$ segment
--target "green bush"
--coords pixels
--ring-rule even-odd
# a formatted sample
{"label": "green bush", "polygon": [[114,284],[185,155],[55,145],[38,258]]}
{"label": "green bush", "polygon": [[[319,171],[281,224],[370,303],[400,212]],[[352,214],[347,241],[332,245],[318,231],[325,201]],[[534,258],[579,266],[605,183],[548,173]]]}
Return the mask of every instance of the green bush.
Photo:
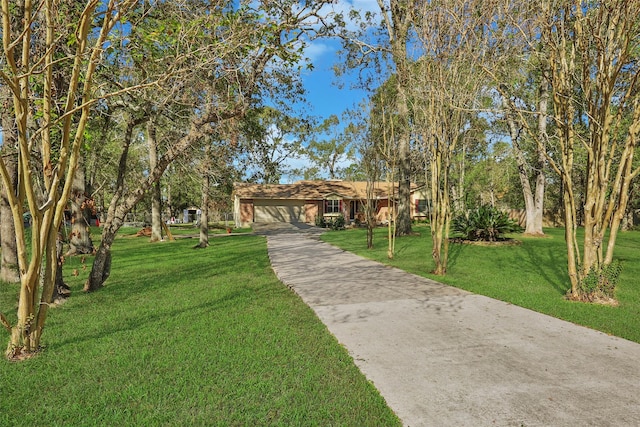
{"label": "green bush", "polygon": [[579,286],[581,293],[587,300],[592,301],[602,298],[615,298],[615,292],[619,276],[622,270],[622,263],[615,259],[611,264],[603,265],[599,268],[592,266],[588,274],[580,280]]}
{"label": "green bush", "polygon": [[509,218],[508,214],[490,205],[482,205],[477,208],[471,210],[464,214],[459,215],[452,220],[451,229],[454,233],[460,233],[466,240],[483,241],[499,241],[504,233],[521,232],[522,229],[517,222]]}
{"label": "green bush", "polygon": [[316,226],[324,228],[329,228],[333,230],[345,230],[345,218],[341,213],[340,215],[333,217],[326,218],[321,215],[317,216],[315,222]]}

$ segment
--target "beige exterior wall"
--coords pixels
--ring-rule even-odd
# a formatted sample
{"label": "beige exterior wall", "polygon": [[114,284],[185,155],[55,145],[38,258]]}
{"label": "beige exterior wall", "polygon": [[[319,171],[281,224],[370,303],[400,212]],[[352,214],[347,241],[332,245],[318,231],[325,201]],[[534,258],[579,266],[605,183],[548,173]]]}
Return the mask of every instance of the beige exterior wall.
{"label": "beige exterior wall", "polygon": [[253,199],[240,199],[239,207],[240,219],[241,225],[244,225],[252,223],[254,214],[253,209]]}
{"label": "beige exterior wall", "polygon": [[321,211],[321,207],[322,201],[315,201],[305,201],[304,209],[305,213],[305,222],[309,224],[315,224],[316,217],[318,216]]}

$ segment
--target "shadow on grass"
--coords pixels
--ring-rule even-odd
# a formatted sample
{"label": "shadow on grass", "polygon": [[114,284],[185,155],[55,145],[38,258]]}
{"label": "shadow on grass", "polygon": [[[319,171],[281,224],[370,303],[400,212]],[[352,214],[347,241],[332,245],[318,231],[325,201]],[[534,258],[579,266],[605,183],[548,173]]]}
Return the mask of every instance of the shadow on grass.
{"label": "shadow on grass", "polygon": [[67,346],[100,339],[123,332],[139,329],[143,326],[155,323],[159,324],[166,322],[170,319],[175,319],[182,315],[189,313],[206,312],[228,308],[234,306],[236,301],[246,298],[255,291],[246,288],[242,288],[221,297],[216,300],[208,300],[197,305],[191,305],[180,309],[164,310],[163,311],[157,310],[151,314],[141,317],[127,317],[119,318],[117,324],[112,321],[104,324],[102,329],[98,332],[75,336],[65,340],[51,344],[51,349],[59,349]]}
{"label": "shadow on grass", "polygon": [[460,257],[465,251],[466,245],[458,243],[450,242],[449,245],[448,263],[447,268],[450,269],[455,268]]}
{"label": "shadow on grass", "polygon": [[523,259],[522,262],[527,262],[530,268],[557,291],[559,295],[564,296],[567,291],[567,271],[561,267],[566,265],[566,260],[563,256],[558,257],[557,249],[552,247],[541,247],[541,245],[531,245],[529,241],[522,245],[522,249],[527,254],[527,259]]}

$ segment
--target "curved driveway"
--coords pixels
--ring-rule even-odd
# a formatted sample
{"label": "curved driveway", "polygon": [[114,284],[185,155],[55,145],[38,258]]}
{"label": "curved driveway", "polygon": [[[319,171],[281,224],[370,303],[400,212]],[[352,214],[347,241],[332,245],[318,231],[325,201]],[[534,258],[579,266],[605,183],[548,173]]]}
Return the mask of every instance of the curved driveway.
{"label": "curved driveway", "polygon": [[473,294],[370,261],[320,242],[317,236],[321,231],[316,228],[287,225],[256,232],[266,234],[272,266],[280,280],[289,286],[314,310],[330,331],[347,349],[360,369],[377,388],[406,426],[640,426],[640,345],[496,300]]}

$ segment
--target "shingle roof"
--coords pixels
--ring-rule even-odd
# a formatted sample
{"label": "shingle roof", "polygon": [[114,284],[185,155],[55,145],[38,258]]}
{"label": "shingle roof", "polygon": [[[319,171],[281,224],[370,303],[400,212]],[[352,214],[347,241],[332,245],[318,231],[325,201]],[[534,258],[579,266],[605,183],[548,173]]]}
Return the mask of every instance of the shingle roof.
{"label": "shingle roof", "polygon": [[[245,199],[287,199],[310,200],[322,200],[330,195],[335,194],[348,199],[366,199],[366,187],[367,183],[364,181],[347,181],[329,180],[327,181],[316,180],[312,181],[299,181],[292,184],[272,184],[234,183],[234,192],[236,196]],[[374,182],[374,198],[387,198],[389,184],[385,182]],[[395,184],[393,192],[397,194],[397,184]],[[412,190],[417,186],[412,184]]]}

